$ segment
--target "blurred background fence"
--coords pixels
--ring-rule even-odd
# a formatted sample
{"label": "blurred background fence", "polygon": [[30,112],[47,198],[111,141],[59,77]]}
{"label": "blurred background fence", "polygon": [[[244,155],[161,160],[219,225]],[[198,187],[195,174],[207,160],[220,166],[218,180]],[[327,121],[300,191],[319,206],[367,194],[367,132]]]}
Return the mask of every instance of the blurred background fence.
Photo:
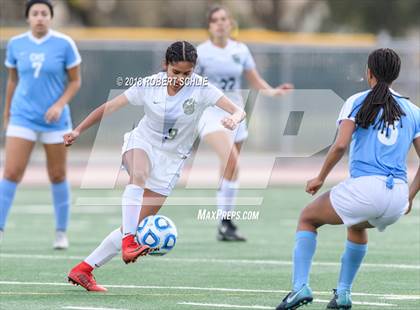
{"label": "blurred background fence", "polygon": [[[219,3],[228,7],[239,25],[238,40],[247,44],[255,58],[259,72],[273,86],[286,82],[292,82],[298,90],[332,90],[343,100],[337,100],[337,106],[352,94],[366,89],[365,71],[367,56],[376,47],[393,47],[402,57],[402,71],[393,88],[410,99],[418,106],[420,98],[420,20],[417,15],[420,10],[420,0],[391,0],[387,1],[367,0],[195,0],[53,0],[55,10],[53,28],[70,35],[76,42],[82,57],[82,88],[71,104],[73,123],[77,124],[93,109],[108,99],[110,94],[123,91],[126,87],[118,82],[119,78],[147,76],[160,70],[165,50],[171,42],[181,39],[190,41],[197,45],[207,39],[206,12],[211,5]],[[263,155],[271,154],[281,132],[277,131],[276,125],[283,111],[280,105],[259,106],[258,113],[249,114],[255,116],[254,122],[265,126],[250,126],[250,138],[247,143],[248,150]],[[0,0],[0,59],[4,60],[7,41],[13,36],[28,30],[23,18],[25,0]],[[299,184],[318,168],[320,158],[314,158],[307,166],[297,159],[277,161],[280,178],[293,180]],[[79,168],[78,185],[98,130],[97,126],[87,132],[70,154],[71,173]],[[0,67],[0,97],[3,110],[7,72],[5,66]],[[104,141],[120,142],[122,138],[118,130],[108,130]],[[35,152],[31,163],[44,164],[42,152]],[[258,165],[263,159],[250,156],[250,162],[256,172]],[[27,171],[31,178],[36,179],[41,168],[35,165],[35,169]],[[130,121],[115,124],[130,130],[135,123]],[[318,121],[320,125],[332,116],[320,113]],[[410,167],[415,167],[418,161],[415,155],[410,154]],[[345,165],[341,167],[335,179],[344,177]],[[247,109],[253,112],[253,101],[249,99]],[[141,119],[142,113],[141,107],[134,119]],[[338,108],[325,113],[337,115]],[[308,104],[319,105],[323,104],[318,100]],[[217,171],[217,161],[211,169]],[[102,171],[107,166],[102,166],[97,169]],[[256,96],[251,91],[251,99]]]}
{"label": "blurred background fence", "polygon": [[[410,97],[413,102],[418,102],[420,97],[420,74],[419,69],[420,55],[418,47],[410,41],[390,41],[385,44],[373,39],[365,40],[352,39],[348,36],[335,35],[338,44],[333,41],[328,45],[322,42],[322,35],[316,35],[311,38],[305,37],[300,40],[296,39],[285,41],[261,43],[247,43],[255,58],[258,69],[263,77],[273,86],[286,82],[292,82],[297,89],[331,89],[344,100],[352,94],[366,89],[365,72],[367,56],[372,49],[378,46],[386,46],[395,48],[401,56],[403,65],[400,77],[393,87],[402,94]],[[106,101],[112,89],[125,89],[125,82],[128,77],[143,77],[161,70],[165,50],[172,40],[157,40],[153,41],[116,39],[102,40],[85,39],[81,40],[74,36],[83,59],[82,68],[82,77],[83,85],[80,91],[71,104],[73,120],[75,125],[94,108]],[[275,139],[279,133],[267,127],[266,131],[254,135],[251,131],[250,138],[263,136],[266,144]],[[271,106],[272,111],[257,114],[265,116],[264,122],[275,124],[279,112]],[[81,140],[81,145],[87,146],[92,144],[96,131],[92,130]],[[4,95],[6,80],[6,70],[3,65],[0,74],[0,92]],[[0,59],[4,59],[6,38],[1,39]],[[269,148],[270,146],[255,142],[250,144],[260,148]],[[179,30],[173,40],[183,37],[183,30]],[[125,81],[122,86],[117,80],[121,78]],[[124,38],[123,30],[119,35]],[[138,35],[143,30],[138,29]],[[142,114],[139,110],[139,120]],[[248,85],[244,82],[244,89]],[[19,29],[12,32],[18,33]],[[309,44],[304,41],[309,40]]]}

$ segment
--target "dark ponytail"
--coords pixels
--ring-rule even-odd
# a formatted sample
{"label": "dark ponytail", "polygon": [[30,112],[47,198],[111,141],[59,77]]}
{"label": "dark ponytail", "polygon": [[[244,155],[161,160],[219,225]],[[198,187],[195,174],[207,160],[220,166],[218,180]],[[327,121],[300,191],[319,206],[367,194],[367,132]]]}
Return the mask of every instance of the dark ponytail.
{"label": "dark ponytail", "polygon": [[165,59],[167,65],[170,63],[176,63],[181,61],[185,61],[190,62],[194,65],[196,64],[197,60],[197,52],[195,47],[190,43],[186,41],[177,41],[170,45],[167,49]]}
{"label": "dark ponytail", "polygon": [[[364,100],[361,108],[356,115],[355,121],[357,125],[363,128],[367,128],[372,125],[382,132],[385,130],[388,137],[388,126],[394,126],[395,122],[400,120],[405,113],[404,112],[394,98],[389,88],[390,84],[397,79],[400,71],[401,63],[400,57],[391,49],[386,48],[384,49],[377,49],[370,54],[368,60],[368,67],[373,75],[376,79],[377,83]],[[377,118],[379,113],[380,115],[378,120]]]}

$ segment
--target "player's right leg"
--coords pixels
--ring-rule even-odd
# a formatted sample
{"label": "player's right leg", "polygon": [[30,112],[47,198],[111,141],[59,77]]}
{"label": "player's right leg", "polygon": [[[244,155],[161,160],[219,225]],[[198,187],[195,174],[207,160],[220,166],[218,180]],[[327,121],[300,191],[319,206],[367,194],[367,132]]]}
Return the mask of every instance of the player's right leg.
{"label": "player's right leg", "polygon": [[151,167],[151,162],[149,156],[145,150],[138,148],[128,150],[128,151],[123,154],[123,163],[128,172],[130,178],[129,183],[126,187],[122,199],[122,230],[123,234],[122,247],[122,258],[125,263],[135,262],[137,258],[148,254],[150,250],[147,246],[141,245],[136,241],[135,236],[137,229],[140,216],[144,191],[146,181],[149,176]]}
{"label": "player's right leg", "polygon": [[[123,235],[120,227],[110,233],[92,253],[83,261],[74,267],[70,272],[68,276],[69,282],[78,285],[80,285],[89,291],[94,291],[98,292],[107,291],[105,287],[97,284],[93,274],[94,269],[101,267],[113,259],[121,251],[121,247]],[[166,200],[166,196],[161,195],[146,189],[145,189],[143,197],[143,204],[138,222],[141,222],[146,216],[157,214],[160,209]]]}
{"label": "player's right leg", "polygon": [[282,301],[276,310],[293,310],[313,301],[312,291],[309,286],[309,276],[313,257],[315,253],[317,242],[317,229],[325,224],[338,225],[343,223],[341,219],[335,211],[331,203],[330,196],[330,192],[326,192],[318,197],[305,208],[303,209],[301,213],[295,238],[295,246],[293,256],[293,289]]}
{"label": "player's right leg", "polygon": [[[36,133],[28,129],[27,131],[23,128],[21,135],[11,136],[14,134],[8,128],[5,147],[5,163],[3,175],[3,178],[0,182],[0,233],[2,236],[4,230],[7,218],[13,202],[17,186],[23,177],[27,165],[36,140]],[[19,137],[24,133],[29,134],[25,136],[26,138]]]}

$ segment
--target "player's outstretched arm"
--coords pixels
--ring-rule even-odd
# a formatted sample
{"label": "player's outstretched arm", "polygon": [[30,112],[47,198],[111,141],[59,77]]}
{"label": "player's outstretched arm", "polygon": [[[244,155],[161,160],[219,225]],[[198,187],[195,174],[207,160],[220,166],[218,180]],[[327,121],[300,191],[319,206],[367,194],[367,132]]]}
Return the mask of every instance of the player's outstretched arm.
{"label": "player's outstretched arm", "polygon": [[231,114],[231,116],[230,117],[226,117],[221,121],[224,127],[228,128],[226,129],[234,130],[239,123],[246,117],[246,115],[245,111],[236,105],[229,99],[225,96],[223,96],[216,102],[216,106]]}
{"label": "player's outstretched arm", "polygon": [[[411,185],[410,184],[409,193],[409,206],[406,212],[407,215],[411,210],[413,202],[417,194],[420,189],[420,162],[419,165],[417,172]],[[420,137],[417,137],[413,142],[415,148],[418,156],[420,160]]]}
{"label": "player's outstretched arm", "polygon": [[334,167],[341,159],[344,155],[351,141],[352,135],[355,129],[355,123],[350,120],[343,120],[340,124],[338,134],[336,139],[334,143],[329,150],[323,165],[319,174],[316,178],[309,180],[306,187],[306,192],[312,195],[316,194],[323,184],[328,175]]}
{"label": "player's outstretched arm", "polygon": [[128,104],[128,98],[123,94],[122,94],[106,102],[97,108],[88,115],[72,132],[64,136],[64,145],[69,146],[73,144],[80,134],[101,120],[103,116],[107,115],[115,111]]}
{"label": "player's outstretched arm", "polygon": [[284,95],[285,94],[294,88],[294,84],[287,83],[281,84],[275,88],[271,87],[260,75],[256,69],[252,69],[250,70],[246,70],[245,73],[246,78],[249,83],[254,89],[261,90],[265,95],[272,96]]}

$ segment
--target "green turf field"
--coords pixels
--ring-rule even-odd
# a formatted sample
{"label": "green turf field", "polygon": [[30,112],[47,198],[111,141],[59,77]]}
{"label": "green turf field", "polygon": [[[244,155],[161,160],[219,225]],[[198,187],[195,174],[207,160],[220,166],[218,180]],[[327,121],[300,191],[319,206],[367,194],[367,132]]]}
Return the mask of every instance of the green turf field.
{"label": "green turf field", "polygon": [[[262,206],[244,207],[239,209],[260,211],[258,220],[237,222],[250,241],[240,244],[220,243],[215,240],[216,221],[197,221],[198,208],[205,208],[211,210],[210,206],[165,206],[161,212],[174,220],[177,226],[179,235],[177,247],[166,257],[147,257],[127,266],[117,257],[109,264],[96,271],[96,279],[110,290],[106,293],[88,293],[79,287],[73,287],[66,282],[66,274],[72,266],[85,256],[113,229],[120,224],[120,208],[116,206],[95,206],[75,205],[69,233],[71,245],[70,250],[59,252],[51,250],[53,231],[52,208],[49,204],[49,192],[43,188],[38,190],[23,188],[19,191],[9,220],[5,238],[0,249],[0,309],[204,309],[273,309],[290,289],[291,275],[291,259],[296,221],[300,210],[311,198],[300,188],[290,187],[279,189],[274,188],[263,191],[242,191],[241,196],[253,197],[264,196]],[[419,209],[415,208],[410,216],[405,217],[384,233],[370,232],[369,253],[353,288],[354,309],[420,309],[420,222]],[[311,284],[315,294],[315,302],[308,309],[324,309],[331,295],[330,290],[335,287],[345,235],[344,227],[324,227],[320,231]],[[98,202],[110,197],[118,197],[121,191],[80,191],[73,191],[73,199],[80,197],[99,197]],[[176,190],[173,196],[210,197],[214,192],[202,190]]]}

